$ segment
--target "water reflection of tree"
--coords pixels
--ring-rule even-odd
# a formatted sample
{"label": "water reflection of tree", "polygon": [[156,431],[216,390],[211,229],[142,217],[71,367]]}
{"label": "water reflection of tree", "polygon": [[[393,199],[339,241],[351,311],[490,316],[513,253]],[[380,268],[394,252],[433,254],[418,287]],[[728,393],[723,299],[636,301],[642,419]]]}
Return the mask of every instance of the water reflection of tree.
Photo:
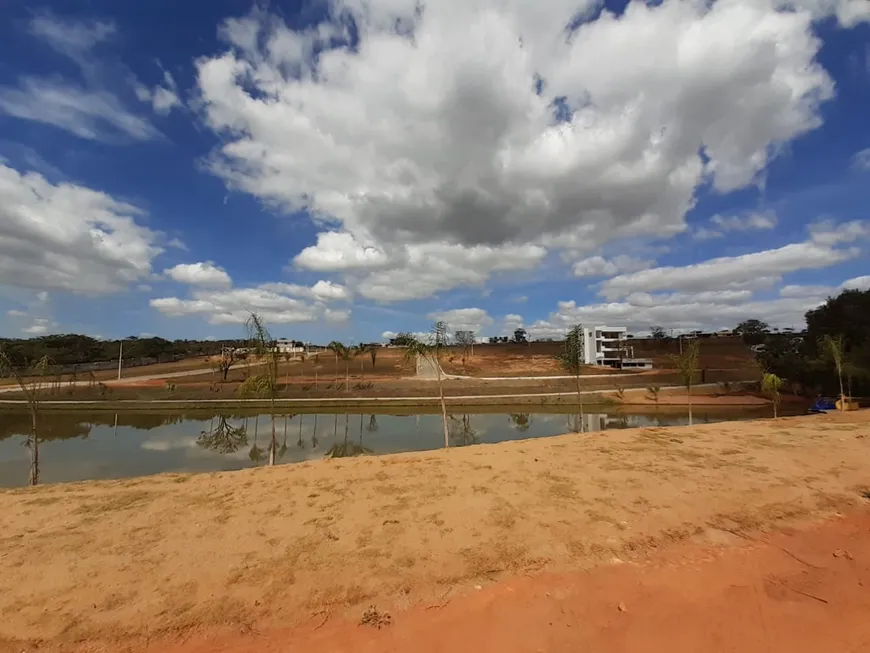
{"label": "water reflection of tree", "polygon": [[379,427],[376,416],[375,414],[371,414],[369,419],[368,430],[370,432],[374,432],[378,431]]}
{"label": "water reflection of tree", "polygon": [[224,416],[219,416],[217,426],[209,431],[202,431],[197,441],[197,445],[208,450],[214,451],[220,454],[231,454],[236,452],[240,449],[247,446],[248,442],[246,430],[244,426],[232,427]]}
{"label": "water reflection of tree", "polygon": [[452,414],[449,419],[455,424],[450,430],[450,439],[453,446],[465,446],[475,444],[479,444],[480,440],[478,435],[471,425],[471,416],[467,413],[458,418]]}
{"label": "water reflection of tree", "polygon": [[265,450],[257,445],[259,415],[258,413],[255,417],[254,436],[252,447],[249,452],[249,458],[256,466],[262,461],[265,454]]}
{"label": "water reflection of tree", "polygon": [[531,421],[530,414],[510,414],[510,420],[514,427],[518,431],[527,431],[530,427]]}
{"label": "water reflection of tree", "polygon": [[[348,423],[349,425],[349,415],[345,415],[345,432],[343,442],[336,442],[326,451],[325,456],[331,458],[337,458],[352,457],[374,453],[371,449],[364,447],[362,441],[362,422],[361,420],[360,439],[359,443],[349,442]],[[336,426],[337,424],[337,415],[336,417]]]}

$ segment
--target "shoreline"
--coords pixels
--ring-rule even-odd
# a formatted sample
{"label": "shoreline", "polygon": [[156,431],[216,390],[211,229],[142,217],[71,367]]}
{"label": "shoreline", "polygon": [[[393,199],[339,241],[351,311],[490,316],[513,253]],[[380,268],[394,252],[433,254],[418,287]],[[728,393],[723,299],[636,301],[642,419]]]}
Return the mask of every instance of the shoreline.
{"label": "shoreline", "polygon": [[[40,405],[47,409],[93,409],[142,410],[157,406],[185,409],[212,408],[232,409],[237,408],[271,409],[270,400],[233,398],[229,399],[155,399],[87,400],[78,399],[40,400]],[[381,397],[335,397],[279,398],[274,399],[275,407],[283,410],[298,407],[363,408],[375,406],[406,407],[439,407],[441,402],[438,396],[385,396]],[[451,407],[536,406],[579,406],[576,392],[543,392],[465,395],[444,395],[445,404]],[[663,393],[660,403],[656,403],[646,398],[647,388],[625,388],[623,400],[613,397],[613,391],[602,389],[581,391],[585,404],[624,406],[645,406],[654,410],[658,406],[688,406],[683,386],[661,386]],[[697,390],[719,388],[719,383],[693,385],[692,407],[707,407],[712,406],[757,407],[769,405],[769,400],[752,394],[713,395],[693,392]],[[0,408],[7,406],[25,407],[27,403],[22,399],[0,399]],[[639,401],[632,402],[630,396],[643,393]]]}
{"label": "shoreline", "polygon": [[4,528],[0,536],[0,612],[9,617],[0,626],[0,650],[31,650],[40,638],[39,651],[120,650],[199,633],[253,632],[301,624],[315,616],[358,621],[366,605],[397,615],[414,606],[436,605],[510,578],[588,569],[619,560],[642,563],[660,548],[721,532],[754,533],[867,509],[870,492],[870,412],[849,413],[675,427],[650,427],[558,436],[444,450],[307,462],[229,472],[159,475],[111,481],[89,481],[0,491]]}

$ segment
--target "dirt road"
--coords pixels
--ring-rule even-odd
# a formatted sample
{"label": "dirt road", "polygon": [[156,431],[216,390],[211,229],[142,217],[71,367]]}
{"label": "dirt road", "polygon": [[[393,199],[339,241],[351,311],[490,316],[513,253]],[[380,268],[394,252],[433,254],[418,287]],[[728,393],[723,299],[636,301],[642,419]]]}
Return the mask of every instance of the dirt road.
{"label": "dirt road", "polygon": [[[0,651],[172,651],[213,651],[439,650],[656,651],[665,640],[678,643],[667,651],[762,651],[766,636],[773,650],[803,650],[838,631],[841,637],[813,650],[858,651],[866,626],[867,591],[848,584],[867,578],[867,513],[870,487],[870,413],[857,413],[671,428],[649,428],[566,436],[421,453],[324,461],[227,473],[161,476],[0,491]],[[804,527],[839,514],[851,515],[821,539],[797,533],[773,548],[755,547],[775,529]],[[356,625],[371,605],[393,618],[384,630]],[[484,646],[482,638],[497,631],[504,637]]]}

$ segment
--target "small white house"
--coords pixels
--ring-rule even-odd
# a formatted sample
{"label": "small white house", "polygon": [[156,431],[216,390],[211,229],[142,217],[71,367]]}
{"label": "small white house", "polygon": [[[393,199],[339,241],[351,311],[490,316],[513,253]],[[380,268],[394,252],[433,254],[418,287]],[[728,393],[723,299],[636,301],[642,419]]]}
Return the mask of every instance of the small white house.
{"label": "small white house", "polygon": [[278,352],[285,354],[302,354],[305,352],[305,348],[294,344],[293,340],[283,339],[277,339],[275,342],[275,346]]}

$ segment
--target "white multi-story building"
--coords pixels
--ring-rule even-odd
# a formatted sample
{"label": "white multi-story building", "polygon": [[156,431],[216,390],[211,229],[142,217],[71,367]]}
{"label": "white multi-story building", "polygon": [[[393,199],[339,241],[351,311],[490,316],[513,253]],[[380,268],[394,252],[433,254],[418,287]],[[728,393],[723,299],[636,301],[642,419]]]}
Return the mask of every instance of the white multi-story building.
{"label": "white multi-story building", "polygon": [[584,346],[584,363],[591,365],[603,365],[615,367],[619,367],[623,359],[628,357],[628,352],[624,342],[628,330],[624,327],[596,326],[589,328],[583,328]]}
{"label": "white multi-story building", "polygon": [[585,364],[606,366],[623,369],[630,368],[650,369],[654,366],[651,359],[634,358],[634,348],[627,344],[627,331],[626,327],[596,326],[583,329],[584,360]]}

